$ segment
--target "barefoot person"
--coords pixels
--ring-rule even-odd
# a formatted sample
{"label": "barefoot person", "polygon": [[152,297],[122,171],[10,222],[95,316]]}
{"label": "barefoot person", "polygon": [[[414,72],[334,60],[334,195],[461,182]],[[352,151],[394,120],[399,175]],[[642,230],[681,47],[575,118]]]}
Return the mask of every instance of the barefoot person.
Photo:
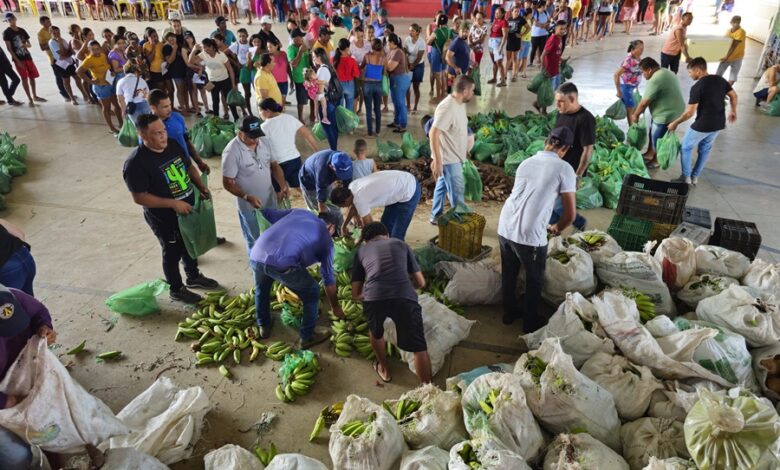
{"label": "barefoot person", "polygon": [[5,12],[4,21],[9,23],[9,27],[3,31],[3,39],[12,60],[21,79],[23,88],[28,98],[30,106],[35,106],[35,102],[46,102],[47,100],[37,95],[35,79],[39,77],[39,73],[33,61],[29,50],[31,46],[29,34],[24,29],[17,26],[17,17],[11,12]]}

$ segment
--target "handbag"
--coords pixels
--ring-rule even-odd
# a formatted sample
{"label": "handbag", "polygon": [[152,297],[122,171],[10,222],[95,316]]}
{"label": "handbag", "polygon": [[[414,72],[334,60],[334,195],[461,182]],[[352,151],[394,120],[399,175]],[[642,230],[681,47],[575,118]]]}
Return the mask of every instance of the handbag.
{"label": "handbag", "polygon": [[[131,102],[127,103],[126,110],[128,115],[131,115],[135,113],[136,109],[136,103],[133,101],[129,101]],[[135,85],[132,95],[132,96],[134,100],[135,94],[137,91],[140,79],[140,78],[137,74],[137,79]]]}
{"label": "handbag", "polygon": [[204,85],[204,89],[207,91],[210,91],[214,89],[216,85],[211,81],[210,81]]}

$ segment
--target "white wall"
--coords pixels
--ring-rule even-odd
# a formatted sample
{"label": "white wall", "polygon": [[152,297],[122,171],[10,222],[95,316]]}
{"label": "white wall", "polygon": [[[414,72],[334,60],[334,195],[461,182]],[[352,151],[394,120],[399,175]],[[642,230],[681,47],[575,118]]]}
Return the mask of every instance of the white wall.
{"label": "white wall", "polygon": [[746,31],[749,37],[762,43],[766,42],[769,34],[770,23],[780,10],[780,0],[736,0],[735,5],[735,14],[742,16],[742,26]]}

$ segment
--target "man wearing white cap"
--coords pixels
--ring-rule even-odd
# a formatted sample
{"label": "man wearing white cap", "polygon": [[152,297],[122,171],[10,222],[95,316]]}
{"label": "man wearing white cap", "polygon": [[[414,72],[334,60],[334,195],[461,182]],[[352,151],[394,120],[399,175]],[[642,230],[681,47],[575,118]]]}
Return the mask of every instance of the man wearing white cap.
{"label": "man wearing white cap", "polygon": [[274,41],[282,44],[275,35],[272,30],[273,20],[269,15],[264,15],[260,20],[261,28],[258,34],[261,39],[261,47],[265,50],[267,50],[267,43]]}

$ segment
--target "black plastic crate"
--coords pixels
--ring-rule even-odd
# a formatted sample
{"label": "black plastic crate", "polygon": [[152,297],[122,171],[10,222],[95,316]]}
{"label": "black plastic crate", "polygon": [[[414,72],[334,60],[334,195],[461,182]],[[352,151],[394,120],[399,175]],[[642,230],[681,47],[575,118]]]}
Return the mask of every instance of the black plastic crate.
{"label": "black plastic crate", "polygon": [[718,246],[742,253],[752,260],[755,259],[757,253],[761,245],[761,236],[755,223],[730,219],[716,218],[714,224],[714,228],[713,233],[710,239],[710,244]]}
{"label": "black plastic crate", "polygon": [[607,233],[614,238],[621,247],[627,251],[642,251],[646,242],[649,240],[651,231],[653,226],[652,222],[631,217],[616,214],[613,218],[608,229]]}
{"label": "black plastic crate", "polygon": [[701,208],[689,206],[686,206],[683,212],[682,221],[712,230],[712,222],[709,210]]}
{"label": "black plastic crate", "polygon": [[629,216],[661,224],[672,224],[676,225],[683,221],[683,213],[687,200],[689,189],[687,183],[675,183],[645,178],[630,173],[624,179],[616,212],[621,215]]}

